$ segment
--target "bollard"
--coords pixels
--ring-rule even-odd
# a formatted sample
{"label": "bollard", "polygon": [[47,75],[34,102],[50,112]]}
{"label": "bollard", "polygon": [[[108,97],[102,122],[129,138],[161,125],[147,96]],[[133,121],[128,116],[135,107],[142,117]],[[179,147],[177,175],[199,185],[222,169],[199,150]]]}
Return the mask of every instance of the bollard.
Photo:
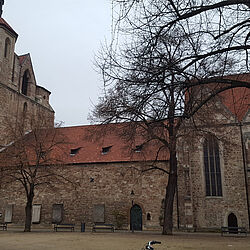
{"label": "bollard", "polygon": [[81,222],[81,232],[85,232],[85,222]]}

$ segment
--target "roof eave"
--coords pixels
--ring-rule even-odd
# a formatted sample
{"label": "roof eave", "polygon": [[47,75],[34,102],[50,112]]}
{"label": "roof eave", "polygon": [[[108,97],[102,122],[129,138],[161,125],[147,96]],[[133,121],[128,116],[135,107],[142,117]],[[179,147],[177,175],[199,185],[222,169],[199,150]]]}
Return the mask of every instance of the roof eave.
{"label": "roof eave", "polygon": [[11,28],[7,25],[3,23],[0,23],[0,27],[2,27],[13,35],[17,41],[18,35],[12,28]]}

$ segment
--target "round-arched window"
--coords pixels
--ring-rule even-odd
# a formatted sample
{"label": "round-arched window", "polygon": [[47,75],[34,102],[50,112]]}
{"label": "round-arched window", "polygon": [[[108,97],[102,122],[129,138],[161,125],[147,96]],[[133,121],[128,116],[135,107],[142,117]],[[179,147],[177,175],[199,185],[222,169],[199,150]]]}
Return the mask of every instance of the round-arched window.
{"label": "round-arched window", "polygon": [[10,52],[10,50],[11,42],[9,38],[6,38],[5,43],[4,53],[4,57],[7,58],[9,56]]}
{"label": "round-arched window", "polygon": [[147,220],[150,221],[151,219],[151,214],[149,213],[147,213]]}

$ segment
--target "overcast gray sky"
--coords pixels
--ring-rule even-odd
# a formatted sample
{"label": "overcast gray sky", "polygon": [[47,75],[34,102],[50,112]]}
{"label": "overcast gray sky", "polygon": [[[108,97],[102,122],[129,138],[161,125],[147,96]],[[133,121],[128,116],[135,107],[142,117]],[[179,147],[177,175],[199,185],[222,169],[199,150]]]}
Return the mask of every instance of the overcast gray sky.
{"label": "overcast gray sky", "polygon": [[52,0],[48,1],[42,0],[5,0],[2,17],[6,20],[19,35],[16,45],[16,52],[19,56],[30,52],[36,77],[37,84],[46,88],[52,92],[51,97],[51,104],[56,113],[56,121],[64,121],[64,126],[80,125],[89,123],[87,117],[93,103],[96,103],[98,96],[101,92],[102,83],[101,76],[97,74],[93,63],[95,54],[100,48],[103,41],[110,40],[111,32],[111,0]]}

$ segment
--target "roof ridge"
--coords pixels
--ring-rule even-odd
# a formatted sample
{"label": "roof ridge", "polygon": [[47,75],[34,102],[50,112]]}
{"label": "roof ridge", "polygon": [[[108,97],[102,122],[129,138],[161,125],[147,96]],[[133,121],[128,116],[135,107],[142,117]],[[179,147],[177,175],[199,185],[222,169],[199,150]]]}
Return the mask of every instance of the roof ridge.
{"label": "roof ridge", "polygon": [[68,126],[62,127],[58,127],[58,129],[62,129],[66,128],[67,129],[71,129],[69,128],[73,129],[79,127],[77,128],[92,127],[107,126],[113,126],[111,125],[115,126],[118,125],[129,124],[129,122],[115,122],[113,123],[108,123],[92,124],[88,124],[78,125]]}

